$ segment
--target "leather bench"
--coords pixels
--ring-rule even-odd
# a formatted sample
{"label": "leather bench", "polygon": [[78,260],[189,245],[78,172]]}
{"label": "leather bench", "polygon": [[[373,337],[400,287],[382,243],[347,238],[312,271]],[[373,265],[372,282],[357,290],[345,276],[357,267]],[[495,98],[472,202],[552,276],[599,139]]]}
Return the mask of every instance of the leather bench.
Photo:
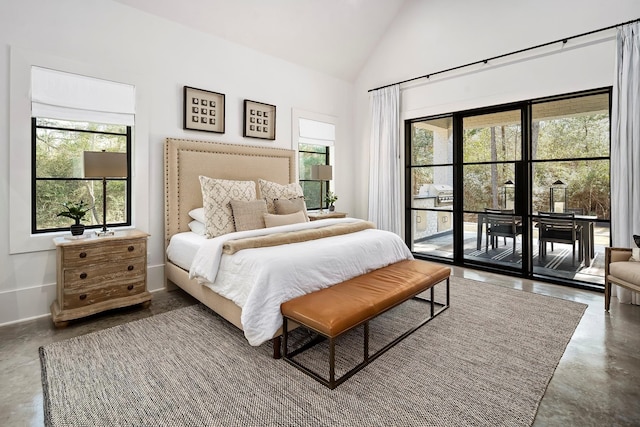
{"label": "leather bench", "polygon": [[[282,304],[283,323],[284,359],[328,387],[333,389],[413,332],[449,307],[449,284],[450,268],[434,263],[416,260],[404,260],[337,284],[327,288],[295,298]],[[430,303],[430,316],[372,355],[369,355],[368,343],[369,335],[368,322],[379,315],[429,289],[431,290]],[[288,347],[289,329],[289,320],[299,324],[329,340],[329,379],[324,378],[316,372],[300,364],[294,357],[310,347],[306,345],[289,353]],[[364,324],[364,360],[337,380],[335,374],[335,340],[345,332]],[[435,303],[433,286],[446,280],[446,303]],[[440,308],[435,311],[436,304]]]}

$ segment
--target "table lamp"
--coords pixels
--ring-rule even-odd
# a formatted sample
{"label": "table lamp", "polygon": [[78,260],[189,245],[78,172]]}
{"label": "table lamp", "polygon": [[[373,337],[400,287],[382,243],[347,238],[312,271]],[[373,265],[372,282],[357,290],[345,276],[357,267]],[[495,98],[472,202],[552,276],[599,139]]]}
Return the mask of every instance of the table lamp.
{"label": "table lamp", "polygon": [[102,178],[103,188],[103,225],[102,230],[95,233],[100,236],[114,235],[113,231],[107,229],[107,211],[106,202],[107,198],[106,194],[107,188],[106,178],[126,178],[128,174],[127,153],[107,152],[103,150],[99,152],[84,151],[84,178]]}
{"label": "table lamp", "polygon": [[323,188],[324,186],[324,182],[332,180],[332,165],[311,165],[311,180],[319,180],[321,185],[320,190],[320,213],[323,213],[323,196],[324,192]]}

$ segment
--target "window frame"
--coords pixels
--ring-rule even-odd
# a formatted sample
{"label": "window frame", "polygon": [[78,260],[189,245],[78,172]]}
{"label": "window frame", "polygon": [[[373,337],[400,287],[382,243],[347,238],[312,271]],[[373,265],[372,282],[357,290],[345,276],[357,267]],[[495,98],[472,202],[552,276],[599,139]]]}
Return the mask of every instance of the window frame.
{"label": "window frame", "polygon": [[[322,145],[315,144],[303,143],[298,142],[298,156],[299,166],[301,163],[300,158],[306,154],[315,155],[319,155],[324,156],[325,163],[320,163],[326,165],[331,165],[330,161],[331,157],[330,158],[331,153],[330,146]],[[324,148],[324,153],[317,151],[311,151],[301,150],[300,147],[302,145],[311,145]],[[323,201],[322,206],[311,206],[307,205],[307,209],[311,210],[328,209],[328,204],[326,201],[326,197],[323,197],[322,200]],[[300,184],[307,182],[318,182],[320,181],[309,179],[302,179],[301,177],[302,171],[299,167],[298,178]],[[322,181],[325,194],[330,191],[332,191],[330,185],[331,181]],[[303,188],[304,191],[304,185]]]}
{"label": "window frame", "polygon": [[[31,234],[38,234],[67,231],[68,227],[47,228],[41,229],[37,229],[37,204],[36,189],[38,181],[103,181],[99,178],[69,177],[41,178],[37,177],[37,158],[36,154],[37,134],[37,129],[49,129],[63,131],[73,133],[86,133],[104,135],[111,135],[124,136],[126,139],[126,148],[128,173],[126,178],[107,178],[106,182],[115,181],[123,181],[126,183],[125,204],[125,211],[126,221],[115,223],[106,223],[107,228],[131,226],[131,219],[132,211],[131,207],[132,193],[131,171],[132,131],[132,126],[125,126],[125,133],[104,132],[98,131],[38,125],[38,120],[42,117],[32,117],[31,122],[31,178]],[[93,225],[85,225],[85,229],[96,229],[101,228],[104,224],[97,224]],[[77,123],[91,123],[89,122],[77,121]],[[109,208],[107,204],[107,213]]]}

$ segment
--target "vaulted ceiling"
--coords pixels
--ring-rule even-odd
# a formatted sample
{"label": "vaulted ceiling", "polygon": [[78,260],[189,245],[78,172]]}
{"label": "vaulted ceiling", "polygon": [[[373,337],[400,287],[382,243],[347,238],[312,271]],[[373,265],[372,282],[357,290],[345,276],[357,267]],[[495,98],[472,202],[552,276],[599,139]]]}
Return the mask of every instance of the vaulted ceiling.
{"label": "vaulted ceiling", "polygon": [[361,69],[406,0],[179,0],[114,0],[126,5],[228,40],[299,65],[349,81],[354,81]]}

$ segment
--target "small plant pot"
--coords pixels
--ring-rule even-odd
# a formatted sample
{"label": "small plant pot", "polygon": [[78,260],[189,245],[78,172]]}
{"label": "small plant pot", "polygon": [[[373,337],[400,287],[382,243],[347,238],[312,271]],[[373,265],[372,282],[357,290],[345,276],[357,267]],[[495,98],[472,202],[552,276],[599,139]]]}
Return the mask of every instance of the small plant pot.
{"label": "small plant pot", "polygon": [[73,236],[79,236],[83,234],[85,230],[85,225],[83,224],[73,224],[75,225],[71,225],[70,229]]}
{"label": "small plant pot", "polygon": [[334,205],[330,205],[329,207],[329,211],[331,212],[335,211],[335,207]]}

